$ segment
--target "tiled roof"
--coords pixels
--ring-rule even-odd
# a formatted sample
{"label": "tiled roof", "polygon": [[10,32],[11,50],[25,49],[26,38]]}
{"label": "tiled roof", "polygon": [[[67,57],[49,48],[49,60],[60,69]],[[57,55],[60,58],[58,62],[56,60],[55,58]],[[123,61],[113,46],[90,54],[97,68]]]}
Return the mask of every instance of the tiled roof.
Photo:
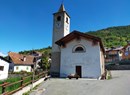
{"label": "tiled roof", "polygon": [[123,49],[123,47],[114,47],[116,48],[111,48],[105,49],[106,53],[108,51],[119,51]]}
{"label": "tiled roof", "polygon": [[8,54],[14,64],[24,64],[29,65],[34,64],[34,56],[29,55],[25,55],[12,52],[9,52]]}

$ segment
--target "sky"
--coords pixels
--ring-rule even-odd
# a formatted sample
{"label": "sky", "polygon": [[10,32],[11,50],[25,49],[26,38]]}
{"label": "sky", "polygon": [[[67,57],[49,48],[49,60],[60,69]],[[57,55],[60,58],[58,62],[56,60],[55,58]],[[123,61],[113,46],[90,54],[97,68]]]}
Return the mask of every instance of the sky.
{"label": "sky", "polygon": [[121,26],[130,25],[130,0],[0,0],[0,53],[5,54],[6,54],[10,51],[15,52],[26,50],[38,49],[46,47],[51,46],[52,42],[53,19],[53,13],[57,12],[62,2],[64,2],[63,3],[68,14],[70,15],[71,19],[71,26],[70,31],[77,30],[78,30],[82,32],[93,31],[102,29],[114,26]]}

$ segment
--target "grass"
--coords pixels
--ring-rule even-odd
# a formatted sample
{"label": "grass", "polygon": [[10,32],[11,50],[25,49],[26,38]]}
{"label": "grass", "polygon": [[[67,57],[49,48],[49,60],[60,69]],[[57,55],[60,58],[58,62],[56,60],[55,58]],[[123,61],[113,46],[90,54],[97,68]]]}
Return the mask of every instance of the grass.
{"label": "grass", "polygon": [[2,94],[2,87],[0,87],[0,94]]}
{"label": "grass", "polygon": [[[8,92],[15,90],[21,86],[21,82],[19,83],[17,83],[13,85],[6,87],[5,91],[9,91]],[[1,85],[2,83],[5,82],[13,83],[18,81],[21,80],[21,77],[17,77],[13,78],[10,78],[6,80],[2,82],[1,80],[0,83]],[[26,79],[25,79],[23,83],[26,83],[30,81],[31,79],[31,77],[30,77]],[[0,87],[0,95],[2,92],[2,87]]]}
{"label": "grass", "polygon": [[[25,79],[24,78],[23,84],[27,83],[28,82],[30,81],[31,84],[32,77],[31,76],[29,77]],[[28,84],[29,84],[30,83],[28,83]]]}
{"label": "grass", "polygon": [[[21,85],[21,82],[14,84],[7,87],[6,87],[5,91],[8,92],[18,89]],[[6,79],[8,80],[0,81],[0,84],[3,84],[3,82],[13,83],[18,81],[21,80],[21,77],[15,77],[11,78]],[[25,84],[27,85],[31,83],[32,77],[30,76],[31,77],[26,77],[28,78],[24,79],[23,84]],[[2,87],[0,87],[0,95],[2,94]],[[37,77],[36,75],[34,79],[38,79],[38,75]],[[25,94],[23,95],[27,95],[29,94]],[[24,75],[23,78],[25,77]],[[31,73],[30,75],[32,75]],[[28,84],[26,84],[26,83],[27,83]],[[35,88],[34,87],[34,89],[35,89]]]}
{"label": "grass", "polygon": [[[19,83],[17,83],[17,84],[6,87],[5,91],[11,91],[16,89],[22,85]],[[7,82],[11,83],[21,80],[21,77],[17,77],[13,78],[10,78],[2,82]],[[2,88],[1,86],[0,93],[2,93]]]}

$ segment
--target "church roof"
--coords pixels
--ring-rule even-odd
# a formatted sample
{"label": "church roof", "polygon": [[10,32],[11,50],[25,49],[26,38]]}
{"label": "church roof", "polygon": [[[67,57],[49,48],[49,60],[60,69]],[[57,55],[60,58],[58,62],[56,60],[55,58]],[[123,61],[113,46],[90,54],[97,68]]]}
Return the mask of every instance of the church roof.
{"label": "church roof", "polygon": [[65,8],[63,4],[62,3],[58,11],[58,12],[62,12],[65,11]]}
{"label": "church roof", "polygon": [[94,42],[99,42],[100,44],[100,46],[103,52],[105,53],[105,50],[103,44],[101,40],[101,38],[91,35],[79,32],[79,31],[74,30],[73,32],[72,32],[66,36],[55,42],[57,45],[61,46],[67,43],[76,38],[79,39],[81,38],[79,37],[87,38],[85,39],[90,39]]}

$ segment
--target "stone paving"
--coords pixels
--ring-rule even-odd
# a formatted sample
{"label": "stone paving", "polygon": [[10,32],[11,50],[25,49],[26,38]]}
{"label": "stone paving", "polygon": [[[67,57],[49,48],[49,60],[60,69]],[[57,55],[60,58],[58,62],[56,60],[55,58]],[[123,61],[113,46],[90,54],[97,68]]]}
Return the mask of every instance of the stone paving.
{"label": "stone paving", "polygon": [[130,71],[126,71],[122,70],[124,71],[111,71],[113,78],[110,80],[91,80],[83,78],[77,80],[75,79],[70,79],[72,80],[66,79],[62,79],[58,78],[60,79],[53,78],[42,83],[38,88],[38,89],[31,92],[30,95],[130,95]]}

